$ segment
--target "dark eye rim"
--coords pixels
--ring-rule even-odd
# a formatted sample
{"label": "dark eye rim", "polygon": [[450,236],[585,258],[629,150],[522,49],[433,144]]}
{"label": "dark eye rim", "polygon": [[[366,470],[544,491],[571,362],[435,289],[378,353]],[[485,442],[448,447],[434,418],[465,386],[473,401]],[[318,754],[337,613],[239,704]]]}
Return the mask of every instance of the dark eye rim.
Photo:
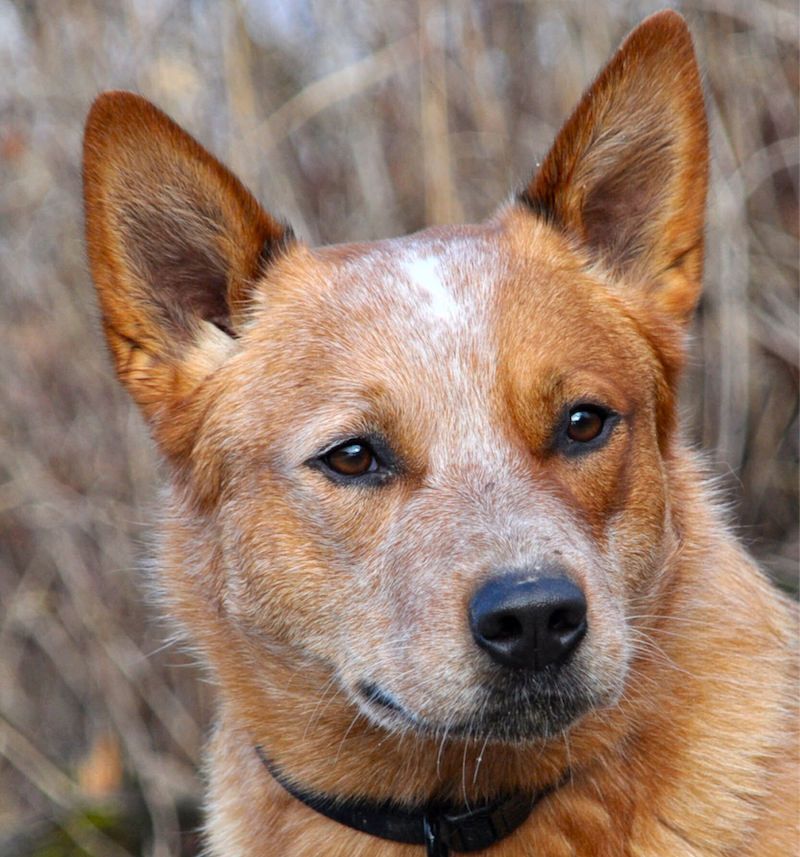
{"label": "dark eye rim", "polygon": [[[620,414],[604,404],[590,400],[583,400],[576,402],[570,403],[564,410],[557,426],[554,439],[554,447],[556,451],[566,456],[573,457],[581,456],[595,451],[604,446],[611,436],[616,426],[622,419]],[[599,435],[587,441],[574,440],[568,436],[571,415],[580,410],[590,411],[599,414],[603,420],[603,425]]]}
{"label": "dark eye rim", "polygon": [[[319,472],[334,484],[346,486],[378,486],[384,484],[399,472],[399,464],[397,458],[382,436],[370,433],[345,435],[326,445],[321,451],[305,462],[308,467]],[[349,476],[338,472],[329,465],[326,459],[339,448],[356,443],[369,447],[377,467],[362,474]]]}

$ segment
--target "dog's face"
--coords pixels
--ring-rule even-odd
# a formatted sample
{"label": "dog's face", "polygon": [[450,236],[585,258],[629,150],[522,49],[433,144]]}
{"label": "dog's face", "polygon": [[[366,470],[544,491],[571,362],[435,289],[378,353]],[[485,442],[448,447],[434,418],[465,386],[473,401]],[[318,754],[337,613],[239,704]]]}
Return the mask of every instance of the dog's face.
{"label": "dog's face", "polygon": [[[220,370],[200,437],[205,457],[225,463],[219,509],[229,579],[224,602],[233,622],[274,635],[327,661],[356,704],[379,723],[420,729],[522,738],[558,730],[591,706],[612,702],[621,690],[629,654],[625,617],[630,595],[662,560],[668,534],[656,415],[664,375],[648,343],[606,286],[586,272],[584,261],[528,211],[508,211],[487,227],[426,233],[398,241],[317,251],[291,249],[260,293],[259,306],[241,336],[241,351]],[[586,597],[586,634],[564,658],[544,665],[504,663],[478,642],[470,615],[471,600],[483,586],[510,575],[525,580],[564,578]]]}
{"label": "dog's face", "polygon": [[636,635],[632,613],[673,549],[667,473],[683,327],[700,285],[706,132],[691,44],[681,21],[670,14],[652,19],[631,36],[565,127],[539,173],[523,194],[482,226],[434,229],[404,239],[312,250],[284,235],[229,174],[152,107],[129,95],[108,95],[94,110],[87,133],[87,207],[90,249],[108,335],[121,375],[142,407],[175,471],[181,494],[213,531],[216,611],[232,641],[246,639],[266,682],[276,645],[323,664],[354,707],[387,729],[519,743],[560,732],[590,709],[613,704],[622,693]]}

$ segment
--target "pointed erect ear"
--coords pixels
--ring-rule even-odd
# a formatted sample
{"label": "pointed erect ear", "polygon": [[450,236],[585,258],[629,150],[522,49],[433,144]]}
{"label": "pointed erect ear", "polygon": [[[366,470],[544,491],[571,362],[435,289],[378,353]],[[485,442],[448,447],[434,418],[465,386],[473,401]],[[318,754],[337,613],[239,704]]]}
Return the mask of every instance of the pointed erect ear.
{"label": "pointed erect ear", "polygon": [[687,320],[698,299],[702,276],[704,213],[708,171],[707,133],[702,90],[689,30],[680,15],[669,10],[652,15],[631,33],[586,93],[558,136],[537,174],[520,196],[519,200],[560,228],[579,238],[610,271],[646,288],[660,310],[681,321]]}
{"label": "pointed erect ear", "polygon": [[286,229],[268,216],[238,180],[184,131],[146,100],[126,92],[109,92],[96,99],[88,118],[84,142],[84,186],[87,239],[92,275],[100,297],[104,327],[120,378],[153,424],[161,446],[169,447],[158,426],[171,418],[171,411],[235,348],[235,340],[253,285],[270,259],[280,251],[289,237]]}

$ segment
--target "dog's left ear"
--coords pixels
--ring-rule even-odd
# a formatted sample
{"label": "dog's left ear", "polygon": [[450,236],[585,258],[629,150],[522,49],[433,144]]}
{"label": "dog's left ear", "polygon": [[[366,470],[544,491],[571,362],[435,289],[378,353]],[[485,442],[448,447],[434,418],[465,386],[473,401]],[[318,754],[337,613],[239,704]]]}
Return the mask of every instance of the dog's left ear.
{"label": "dog's left ear", "polygon": [[163,452],[174,461],[186,457],[203,406],[193,394],[236,349],[236,341],[245,327],[257,286],[268,266],[291,242],[291,232],[267,214],[236,177],[173,121],[145,99],[128,92],[108,92],[98,97],[89,113],[84,141],[84,187],[87,243],[91,270],[101,304],[103,325],[119,377],[142,410]]}
{"label": "dog's left ear", "polygon": [[704,215],[708,166],[707,126],[699,74],[689,31],[681,15],[665,10],[646,19],[630,35],[584,95],[528,187],[521,193],[519,200],[557,226],[578,237],[602,263],[629,282],[640,284],[662,312],[685,323],[698,300],[702,276]]}

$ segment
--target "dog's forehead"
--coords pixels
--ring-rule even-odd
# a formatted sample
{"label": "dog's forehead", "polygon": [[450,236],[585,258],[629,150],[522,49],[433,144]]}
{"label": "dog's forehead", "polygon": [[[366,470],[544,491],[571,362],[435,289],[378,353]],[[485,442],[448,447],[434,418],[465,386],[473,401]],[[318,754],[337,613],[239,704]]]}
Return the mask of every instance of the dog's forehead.
{"label": "dog's forehead", "polygon": [[[477,381],[487,378],[487,367],[513,362],[523,373],[554,362],[563,351],[565,367],[572,364],[581,353],[601,359],[603,352],[612,353],[623,328],[629,326],[599,281],[589,273],[583,258],[571,252],[568,242],[549,229],[525,219],[521,230],[502,221],[474,226],[433,228],[404,238],[327,248],[319,253],[323,284],[309,313],[321,319],[318,333],[333,336],[334,351],[340,344],[354,353],[365,352],[380,362],[381,351],[397,366],[410,362],[420,369],[428,365],[436,375],[451,374],[457,363]],[[398,360],[398,345],[405,354]]]}
{"label": "dog's forehead", "polygon": [[285,385],[284,414],[293,413],[293,434],[310,450],[332,437],[364,425],[397,437],[398,433],[426,435],[426,446],[440,448],[440,455],[457,434],[468,447],[485,446],[492,431],[491,399],[495,383],[497,356],[493,321],[497,295],[504,277],[503,251],[478,228],[462,228],[430,231],[405,238],[362,244],[340,245],[288,256],[263,293],[263,307],[251,332],[253,376],[261,384],[265,365],[275,383]]}
{"label": "dog's forehead", "polygon": [[331,259],[329,299],[363,311],[370,322],[380,321],[389,331],[399,325],[414,340],[430,336],[440,343],[454,335],[463,336],[485,323],[498,284],[504,275],[504,260],[496,241],[489,240],[480,229],[463,227],[457,230],[431,230],[411,236],[340,249],[331,248],[323,258]]}
{"label": "dog's forehead", "polygon": [[578,257],[552,251],[557,239],[527,218],[515,232],[499,221],[478,226],[437,228],[400,239],[336,246],[290,254],[265,288],[263,309],[253,329],[255,378],[261,379],[264,364],[273,379],[287,384],[285,399],[312,437],[337,434],[337,423],[358,425],[356,414],[365,415],[362,424],[413,425],[415,434],[426,434],[432,446],[496,449],[499,434],[519,435],[519,419],[543,424],[560,384],[572,384],[575,395],[586,394],[592,383],[585,374],[603,378],[625,362],[612,342],[620,335],[617,311],[605,303]]}
{"label": "dog's forehead", "polygon": [[501,220],[475,226],[437,227],[404,238],[331,246],[289,255],[262,291],[262,306],[254,330],[255,338],[287,372],[309,372],[348,384],[368,375],[388,383],[445,385],[450,393],[467,383],[477,393],[497,384],[498,372],[535,375],[537,366],[554,362],[553,354],[571,349],[572,357],[563,363],[568,367],[592,343],[592,352],[599,355],[613,335],[614,321],[580,259],[570,254],[566,242],[526,217],[516,230]]}

